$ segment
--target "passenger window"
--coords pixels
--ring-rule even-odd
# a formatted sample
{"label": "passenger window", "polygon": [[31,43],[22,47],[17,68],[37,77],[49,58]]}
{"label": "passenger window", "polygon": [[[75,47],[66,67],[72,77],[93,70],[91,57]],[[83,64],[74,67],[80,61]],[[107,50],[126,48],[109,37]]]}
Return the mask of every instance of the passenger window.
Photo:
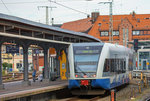
{"label": "passenger window", "polygon": [[125,59],[106,59],[104,65],[103,76],[107,76],[114,75],[117,73],[118,74],[127,72],[126,71],[126,63]]}

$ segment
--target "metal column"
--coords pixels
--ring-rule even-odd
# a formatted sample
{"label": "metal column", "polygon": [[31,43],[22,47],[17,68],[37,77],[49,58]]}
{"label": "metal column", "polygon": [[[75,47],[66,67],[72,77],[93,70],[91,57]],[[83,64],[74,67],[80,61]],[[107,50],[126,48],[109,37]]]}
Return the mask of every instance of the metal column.
{"label": "metal column", "polygon": [[28,76],[28,46],[23,46],[23,65],[24,69],[23,70],[24,74],[23,78],[24,82],[23,80],[23,85],[27,86],[31,84],[30,83]]}
{"label": "metal column", "polygon": [[1,52],[1,48],[2,44],[0,44],[0,89],[4,89],[4,86],[2,80],[2,59]]}
{"label": "metal column", "polygon": [[44,48],[44,81],[49,81],[49,74],[48,61],[48,48]]}

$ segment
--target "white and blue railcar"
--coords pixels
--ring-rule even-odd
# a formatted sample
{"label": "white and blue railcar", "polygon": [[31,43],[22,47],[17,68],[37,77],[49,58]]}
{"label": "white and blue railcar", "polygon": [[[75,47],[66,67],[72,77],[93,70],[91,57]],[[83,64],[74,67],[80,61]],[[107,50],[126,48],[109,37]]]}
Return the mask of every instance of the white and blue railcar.
{"label": "white and blue railcar", "polygon": [[110,90],[116,87],[120,86],[124,84],[129,83],[129,72],[132,70],[133,66],[133,51],[130,49],[120,45],[118,45],[107,43],[74,43],[69,46],[68,55],[70,71],[69,84],[69,88],[72,92],[73,94],[78,95],[96,94],[100,94],[102,92],[98,92],[102,90],[104,91],[109,90]]}

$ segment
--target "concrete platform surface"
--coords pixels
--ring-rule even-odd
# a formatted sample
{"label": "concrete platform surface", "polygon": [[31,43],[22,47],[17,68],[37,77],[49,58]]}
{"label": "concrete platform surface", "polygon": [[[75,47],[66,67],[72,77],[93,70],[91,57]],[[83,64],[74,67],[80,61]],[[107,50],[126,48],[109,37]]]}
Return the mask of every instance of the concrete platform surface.
{"label": "concrete platform surface", "polygon": [[4,85],[5,89],[1,90],[0,91],[0,101],[8,100],[17,98],[22,97],[33,95],[34,95],[46,92],[54,91],[59,90],[65,88],[67,88],[68,82],[66,81],[58,80],[58,81],[42,82],[39,81],[33,82],[32,81],[30,86],[23,86],[22,81],[18,81],[14,82],[4,83]]}

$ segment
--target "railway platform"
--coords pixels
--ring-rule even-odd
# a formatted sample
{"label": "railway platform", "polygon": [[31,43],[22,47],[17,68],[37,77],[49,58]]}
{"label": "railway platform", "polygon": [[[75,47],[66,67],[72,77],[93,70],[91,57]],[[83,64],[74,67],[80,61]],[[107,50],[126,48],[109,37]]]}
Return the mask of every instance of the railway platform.
{"label": "railway platform", "polygon": [[2,101],[14,99],[24,97],[35,95],[43,93],[50,92],[63,89],[67,88],[68,83],[67,81],[57,80],[58,81],[42,82],[38,81],[34,82],[31,81],[31,85],[29,86],[24,86],[22,85],[22,81],[18,81],[14,82],[4,83],[5,89],[1,90],[0,91],[0,101]]}

